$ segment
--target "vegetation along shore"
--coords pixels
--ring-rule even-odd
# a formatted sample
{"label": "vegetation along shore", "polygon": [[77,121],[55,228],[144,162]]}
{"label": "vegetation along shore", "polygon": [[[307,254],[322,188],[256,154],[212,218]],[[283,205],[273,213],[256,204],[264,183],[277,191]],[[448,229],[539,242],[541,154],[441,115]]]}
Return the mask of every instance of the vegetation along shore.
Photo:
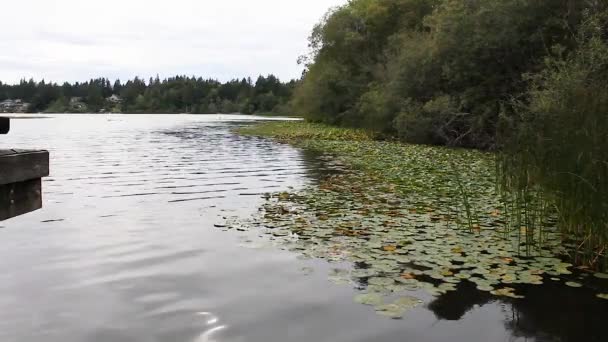
{"label": "vegetation along shore", "polygon": [[360,303],[376,306],[378,314],[399,318],[408,309],[419,304],[413,297],[406,303],[381,304],[385,295],[406,290],[425,290],[434,295],[456,290],[459,283],[465,281],[473,282],[478,289],[499,296],[522,298],[526,295],[519,292],[521,286],[541,285],[545,282],[560,282],[571,287],[585,287],[594,291],[599,299],[608,299],[608,274],[588,266],[574,265],[579,246],[567,243],[560,229],[557,212],[548,209],[536,218],[537,226],[526,226],[515,208],[517,204],[504,197],[496,183],[496,153],[468,149],[406,144],[396,141],[378,140],[367,131],[300,122],[270,122],[237,129],[239,134],[268,137],[317,152],[327,161],[327,172],[319,183],[300,190],[265,195],[267,200],[260,213],[250,220],[230,222],[226,227],[242,230],[261,226],[270,240],[307,257],[320,257],[334,262],[349,261],[357,265],[352,272],[330,275],[331,280],[338,283],[367,284],[366,293],[354,299]]}
{"label": "vegetation along shore", "polygon": [[[400,146],[393,143],[367,142],[346,145],[324,144],[307,139],[306,145],[322,144],[324,149],[339,148],[338,152],[350,151],[352,163],[381,172],[388,180],[418,167],[413,162],[420,155],[411,151],[433,151],[437,156],[426,155],[421,162],[439,166],[424,179],[412,175],[428,188],[419,193],[439,198],[443,187],[434,185],[434,180],[455,174],[446,197],[462,204],[468,227],[476,226],[476,212],[488,209],[477,204],[490,203],[503,213],[507,231],[519,230],[518,237],[527,241],[526,250],[546,238],[546,226],[555,226],[574,264],[594,270],[605,270],[608,266],[608,103],[608,5],[605,1],[435,0],[354,0],[329,12],[314,29],[310,38],[311,52],[301,59],[308,68],[295,89],[290,103],[293,112],[303,114],[308,121],[363,130],[378,139],[408,143],[471,148],[495,153],[491,156],[476,152],[451,151],[448,155],[425,147]],[[355,148],[373,153],[377,158],[365,163],[356,158]],[[314,137],[317,126],[301,126],[299,130]],[[477,198],[486,196],[489,187],[497,190],[489,201]],[[476,172],[468,179],[467,171],[481,167],[488,172]],[[289,129],[276,127],[277,132],[290,136]],[[480,174],[489,180],[481,184]]]}

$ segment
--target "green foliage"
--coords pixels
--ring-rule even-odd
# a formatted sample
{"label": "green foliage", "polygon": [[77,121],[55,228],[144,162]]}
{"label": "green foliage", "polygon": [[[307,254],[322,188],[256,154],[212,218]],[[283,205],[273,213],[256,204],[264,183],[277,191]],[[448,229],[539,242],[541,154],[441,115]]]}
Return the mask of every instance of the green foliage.
{"label": "green foliage", "polygon": [[501,174],[502,190],[521,206],[534,208],[545,205],[554,205],[559,215],[559,224],[565,234],[576,242],[578,259],[597,267],[608,267],[608,148],[608,56],[608,12],[605,7],[588,14],[577,36],[577,48],[569,53],[556,48],[556,57],[547,58],[545,70],[531,77],[530,100],[521,104],[517,116],[503,118],[501,140],[504,146],[498,164]]}
{"label": "green foliage", "polygon": [[385,67],[386,61],[385,53],[394,40],[392,36],[403,30],[421,30],[424,15],[431,13],[434,1],[412,0],[383,0],[379,1],[361,0],[352,2],[328,13],[322,22],[316,26],[310,38],[311,54],[307,61],[312,61],[301,85],[296,91],[294,98],[295,109],[300,113],[307,115],[309,119],[328,123],[366,127],[365,123],[385,123],[376,127],[384,129],[385,124],[389,118],[380,110],[374,114],[376,118],[368,117],[363,113],[367,110],[377,108],[383,101],[381,87],[375,85],[374,81],[383,81],[386,73]]}
{"label": "green foliage", "polygon": [[510,112],[509,100],[526,92],[528,82],[523,75],[539,71],[550,47],[558,43],[567,48],[572,46],[569,23],[577,22],[584,5],[572,5],[572,1],[483,0],[477,1],[446,0],[354,0],[328,13],[321,23],[315,27],[310,38],[311,54],[308,58],[308,70],[294,97],[294,109],[312,121],[367,128],[411,142],[485,148],[495,148],[496,126],[500,112]]}
{"label": "green foliage", "polygon": [[50,113],[64,113],[69,111],[69,101],[68,99],[64,97],[60,97],[49,105],[46,109],[45,112]]}
{"label": "green foliage", "polygon": [[103,92],[102,88],[94,84],[93,84],[88,87],[87,94],[85,101],[88,105],[90,109],[95,112],[99,111],[103,107],[105,100],[103,96]]}

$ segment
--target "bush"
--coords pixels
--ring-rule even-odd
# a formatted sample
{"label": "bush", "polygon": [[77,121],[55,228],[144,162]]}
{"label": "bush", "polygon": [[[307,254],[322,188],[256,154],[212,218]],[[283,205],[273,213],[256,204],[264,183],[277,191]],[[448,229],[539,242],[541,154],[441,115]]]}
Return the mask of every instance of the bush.
{"label": "bush", "polygon": [[607,267],[608,231],[608,43],[606,28],[608,23],[608,11],[603,11],[587,17],[578,35],[576,51],[564,54],[561,48],[555,48],[557,56],[547,60],[545,69],[533,77],[529,95],[529,103],[519,104],[518,117],[504,118],[501,139],[504,146],[499,161],[503,190],[524,204],[530,199],[522,198],[522,194],[540,193],[544,201],[556,207],[560,226],[565,235],[579,243],[578,256],[595,267],[601,260]]}

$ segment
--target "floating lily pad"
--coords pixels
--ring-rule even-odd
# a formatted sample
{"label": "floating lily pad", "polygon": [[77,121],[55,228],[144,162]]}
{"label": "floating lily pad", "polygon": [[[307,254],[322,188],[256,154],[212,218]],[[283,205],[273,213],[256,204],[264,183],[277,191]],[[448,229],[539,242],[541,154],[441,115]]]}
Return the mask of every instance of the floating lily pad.
{"label": "floating lily pad", "polygon": [[515,289],[506,287],[508,288],[504,288],[491,291],[491,293],[497,296],[502,296],[514,298],[518,298],[519,299],[524,298],[524,296],[518,295],[514,293]]}
{"label": "floating lily pad", "polygon": [[594,277],[601,279],[608,279],[608,274],[606,273],[596,273],[595,272]]}
{"label": "floating lily pad", "polygon": [[395,304],[385,304],[387,305],[383,305],[377,306],[375,307],[376,313],[379,315],[384,316],[395,319],[399,319],[403,317],[404,314],[407,309],[406,309],[399,305]]}
{"label": "floating lily pad", "polygon": [[378,277],[368,278],[368,283],[374,285],[386,286],[391,285],[394,283],[394,280],[390,278]]}
{"label": "floating lily pad", "polygon": [[477,289],[481,291],[490,292],[494,290],[494,287],[487,285],[479,285],[478,284]]}
{"label": "floating lily pad", "polygon": [[577,282],[569,281],[570,282],[566,282],[565,285],[571,287],[575,288],[579,288],[583,286],[583,285]]}
{"label": "floating lily pad", "polygon": [[416,307],[421,304],[423,303],[421,299],[411,296],[404,296],[397,299],[392,303],[406,309],[410,309]]}
{"label": "floating lily pad", "polygon": [[357,303],[366,305],[377,306],[382,305],[384,301],[383,300],[383,296],[377,293],[369,293],[367,294],[360,294],[356,296],[355,295],[354,301]]}

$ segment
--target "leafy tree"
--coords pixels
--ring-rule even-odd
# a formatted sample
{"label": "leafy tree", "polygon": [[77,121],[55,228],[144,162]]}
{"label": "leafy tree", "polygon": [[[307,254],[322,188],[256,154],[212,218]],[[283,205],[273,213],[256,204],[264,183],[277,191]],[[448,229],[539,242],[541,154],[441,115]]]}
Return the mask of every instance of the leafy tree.
{"label": "leafy tree", "polygon": [[91,110],[96,111],[100,110],[104,104],[103,90],[102,85],[94,82],[91,82],[88,88],[87,95],[85,101],[88,105]]}
{"label": "leafy tree", "polygon": [[513,113],[510,98],[526,96],[528,81],[526,75],[540,71],[551,47],[558,44],[570,51],[573,47],[572,32],[581,20],[583,11],[594,1],[547,0],[537,1],[513,0],[354,0],[329,12],[314,29],[310,37],[310,54],[301,60],[308,66],[302,81],[295,91],[293,101],[294,109],[311,120],[340,125],[362,127],[413,142],[485,148],[495,148],[497,123],[500,114]]}

